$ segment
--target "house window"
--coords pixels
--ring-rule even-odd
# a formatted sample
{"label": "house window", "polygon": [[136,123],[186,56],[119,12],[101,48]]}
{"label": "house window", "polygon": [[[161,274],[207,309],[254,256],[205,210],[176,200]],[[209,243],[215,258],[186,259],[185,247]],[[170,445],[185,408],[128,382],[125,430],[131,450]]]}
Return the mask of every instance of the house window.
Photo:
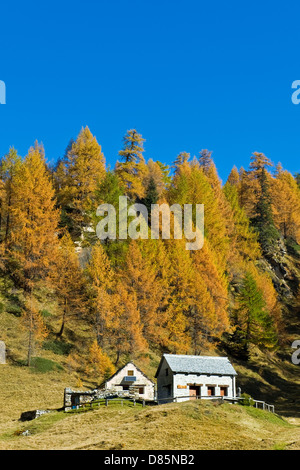
{"label": "house window", "polygon": [[123,385],[123,390],[129,390],[129,385]]}
{"label": "house window", "polygon": [[132,370],[128,370],[127,375],[130,376],[134,376],[134,371]]}
{"label": "house window", "polygon": [[207,389],[207,395],[210,396],[215,396],[215,386],[208,386]]}
{"label": "house window", "polygon": [[220,396],[226,396],[224,397],[228,396],[228,387],[226,386],[220,386]]}
{"label": "house window", "polygon": [[168,373],[169,371],[167,367],[165,370],[165,375],[168,376]]}
{"label": "house window", "polygon": [[144,387],[139,387],[139,394],[142,394],[140,395],[144,394]]}

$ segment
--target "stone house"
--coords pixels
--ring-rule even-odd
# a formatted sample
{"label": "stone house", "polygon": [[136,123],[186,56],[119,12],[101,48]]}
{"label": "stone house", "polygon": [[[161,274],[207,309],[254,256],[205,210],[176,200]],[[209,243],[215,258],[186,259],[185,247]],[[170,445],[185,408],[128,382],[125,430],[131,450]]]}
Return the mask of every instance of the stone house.
{"label": "stone house", "polygon": [[117,393],[127,391],[134,394],[137,398],[147,400],[154,400],[155,394],[155,386],[154,382],[150,379],[132,362],[128,362],[126,365],[121,368],[114,374],[110,378],[105,381],[104,386],[105,390],[107,391],[111,390]]}
{"label": "stone house", "polygon": [[132,362],[129,362],[121,368],[107,380],[100,385],[97,389],[84,391],[75,391],[69,388],[65,388],[64,393],[64,408],[66,411],[86,405],[100,399],[111,398],[117,397],[148,401],[153,401],[155,397],[155,383],[150,379]]}
{"label": "stone house", "polygon": [[155,376],[157,379],[157,398],[159,403],[166,402],[175,398],[179,401],[183,401],[191,399],[202,398],[225,397],[232,398],[236,398],[236,372],[227,357],[198,356],[192,355],[163,354]]}

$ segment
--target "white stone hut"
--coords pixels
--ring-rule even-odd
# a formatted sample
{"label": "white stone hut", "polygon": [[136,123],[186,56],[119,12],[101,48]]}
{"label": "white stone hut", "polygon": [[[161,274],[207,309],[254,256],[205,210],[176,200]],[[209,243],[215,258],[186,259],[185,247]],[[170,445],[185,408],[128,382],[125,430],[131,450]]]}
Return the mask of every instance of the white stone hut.
{"label": "white stone hut", "polygon": [[171,401],[176,398],[177,401],[182,401],[199,398],[208,398],[206,399],[221,397],[236,398],[236,372],[232,365],[227,357],[165,354],[162,357],[155,376],[157,379],[157,398],[159,403]]}
{"label": "white stone hut", "polygon": [[134,394],[139,398],[143,400],[154,400],[155,392],[155,386],[154,382],[150,379],[132,362],[128,362],[126,365],[119,369],[116,373],[106,380],[104,386],[106,391],[110,390],[117,393],[127,391]]}

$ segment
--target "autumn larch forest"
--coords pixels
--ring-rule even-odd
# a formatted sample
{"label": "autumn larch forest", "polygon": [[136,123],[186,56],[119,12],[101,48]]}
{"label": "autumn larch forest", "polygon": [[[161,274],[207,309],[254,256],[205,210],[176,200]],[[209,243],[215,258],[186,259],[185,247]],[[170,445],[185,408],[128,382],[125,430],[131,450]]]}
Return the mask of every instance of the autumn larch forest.
{"label": "autumn larch forest", "polygon": [[[231,356],[248,361],[253,347],[266,351],[276,351],[287,344],[286,317],[300,306],[299,276],[297,262],[300,240],[300,177],[287,171],[281,163],[274,164],[269,157],[258,151],[249,156],[249,168],[233,168],[226,182],[221,181],[210,150],[201,149],[195,157],[184,151],[175,156],[171,166],[144,157],[144,137],[135,129],[127,130],[113,169],[106,166],[105,157],[96,138],[87,127],[81,129],[76,139],[71,141],[63,156],[54,167],[47,164],[43,146],[37,141],[22,158],[13,147],[1,160],[0,226],[1,244],[1,297],[18,294],[20,328],[26,333],[26,364],[30,365],[34,351],[50,336],[62,341],[71,320],[89,326],[91,333],[80,346],[87,372],[96,370],[100,378],[106,377],[129,358],[146,357],[150,351],[195,354],[199,354],[219,348]],[[186,251],[184,239],[112,240],[99,241],[95,229],[100,217],[95,216],[98,204],[109,203],[118,206],[118,197],[126,195],[131,203],[140,202],[150,208],[154,203],[205,204],[205,241],[202,250]],[[39,301],[42,290],[55,303],[56,331],[50,331]],[[79,357],[72,353],[69,358],[70,362]]]}

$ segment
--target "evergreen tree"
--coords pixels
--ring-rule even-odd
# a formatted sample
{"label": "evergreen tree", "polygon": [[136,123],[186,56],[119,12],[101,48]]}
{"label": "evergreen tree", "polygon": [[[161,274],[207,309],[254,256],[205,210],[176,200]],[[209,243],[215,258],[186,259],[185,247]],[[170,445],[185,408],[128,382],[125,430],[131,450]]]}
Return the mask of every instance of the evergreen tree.
{"label": "evergreen tree", "polygon": [[268,255],[274,252],[274,244],[279,240],[279,234],[274,224],[272,210],[271,200],[268,180],[265,168],[262,168],[259,178],[260,190],[260,194],[257,202],[255,207],[255,211],[256,215],[252,218],[251,222],[257,231],[260,244],[264,253]]}
{"label": "evergreen tree", "polygon": [[208,149],[204,149],[200,151],[199,162],[201,167],[204,171],[206,173],[213,163],[212,156],[212,152],[207,150]]}
{"label": "evergreen tree", "polygon": [[261,290],[259,289],[255,280],[251,273],[247,272],[245,275],[237,300],[236,321],[237,330],[241,331],[244,338],[244,345],[246,350],[248,350],[250,344],[271,348],[275,346],[277,338],[273,322],[266,308],[266,304]]}
{"label": "evergreen tree", "polygon": [[72,235],[76,238],[80,237],[86,238],[87,235],[86,228],[91,225],[91,214],[96,211],[95,192],[105,175],[105,160],[100,145],[87,127],[81,129],[77,139],[70,144],[65,157],[58,165],[55,174],[58,202],[62,210],[63,216],[62,222],[66,224]]}
{"label": "evergreen tree", "polygon": [[148,213],[149,222],[151,222],[151,205],[157,203],[159,198],[159,195],[155,181],[153,177],[151,177],[147,186],[145,196],[142,200],[141,198],[141,203],[145,205],[147,209]]}
{"label": "evergreen tree", "polygon": [[143,185],[143,181],[148,171],[143,155],[144,150],[143,143],[146,140],[134,129],[127,132],[124,138],[124,147],[119,152],[122,162],[117,161],[115,170],[125,188],[126,193],[132,201],[144,197],[145,190]]}

